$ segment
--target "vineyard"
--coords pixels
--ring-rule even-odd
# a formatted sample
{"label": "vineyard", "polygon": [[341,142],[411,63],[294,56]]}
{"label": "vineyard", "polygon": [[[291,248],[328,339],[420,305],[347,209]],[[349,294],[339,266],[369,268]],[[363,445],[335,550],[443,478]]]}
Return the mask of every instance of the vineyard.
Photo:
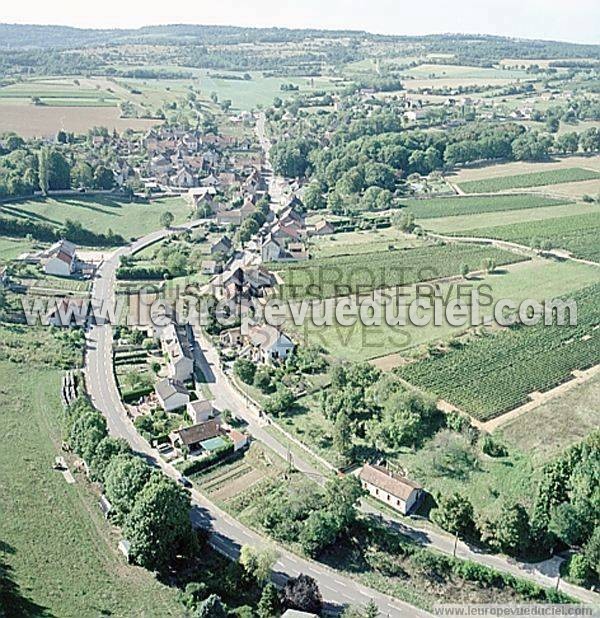
{"label": "vineyard", "polygon": [[460,274],[463,265],[467,265],[470,270],[479,270],[482,266],[483,261],[489,258],[498,266],[522,261],[526,258],[496,248],[462,244],[439,244],[406,250],[371,253],[312,260],[308,263],[272,264],[268,267],[279,270],[284,282],[280,290],[283,298],[290,299],[312,298],[323,299],[359,293],[366,293],[372,290],[437,279],[443,277]]}
{"label": "vineyard", "polygon": [[567,380],[574,369],[582,370],[600,363],[600,283],[582,290],[570,296],[577,304],[577,326],[538,325],[534,326],[518,326],[484,335],[456,350],[409,365],[399,370],[401,376],[414,385],[429,391],[479,419],[487,420],[525,403],[532,392],[548,390]]}
{"label": "vineyard", "polygon": [[457,232],[456,235],[499,239],[534,247],[565,249],[570,252],[576,257],[600,262],[600,210],[594,210],[585,214],[535,221]]}
{"label": "vineyard", "polygon": [[518,188],[525,188],[581,181],[600,179],[600,173],[595,171],[576,167],[507,176],[503,176],[463,182],[458,185],[461,190],[466,193],[490,193],[503,191]]}
{"label": "vineyard", "polygon": [[565,199],[556,199],[527,194],[513,194],[509,195],[452,197],[448,198],[438,198],[419,200],[414,200],[404,203],[405,208],[414,214],[417,219],[434,218],[482,213],[545,207],[562,205],[569,202]]}

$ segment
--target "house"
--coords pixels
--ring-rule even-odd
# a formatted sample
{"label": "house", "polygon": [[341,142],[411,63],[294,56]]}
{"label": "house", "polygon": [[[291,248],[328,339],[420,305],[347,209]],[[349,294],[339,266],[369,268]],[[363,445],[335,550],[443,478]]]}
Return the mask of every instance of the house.
{"label": "house", "polygon": [[412,109],[402,113],[405,120],[414,122],[424,118],[427,116],[427,111],[423,109]]}
{"label": "house", "polygon": [[249,443],[249,439],[247,435],[232,429],[227,432],[229,438],[230,438],[233,443],[234,449],[234,453],[246,447]]}
{"label": "house", "polygon": [[225,330],[221,331],[219,338],[221,345],[228,347],[236,347],[242,345],[243,339],[240,327],[235,327]]}
{"label": "house", "polygon": [[288,243],[286,250],[287,254],[286,259],[299,260],[304,260],[308,259],[309,255],[305,245],[299,241],[295,243]]}
{"label": "house", "polygon": [[277,261],[280,257],[282,253],[283,249],[281,244],[270,234],[263,240],[261,247],[261,258],[263,262]]}
{"label": "house", "polygon": [[422,487],[418,484],[407,478],[391,471],[381,466],[365,464],[359,474],[359,478],[363,487],[373,496],[379,500],[387,504],[404,515],[409,514],[418,502],[422,494]]}
{"label": "house", "polygon": [[284,224],[280,222],[276,222],[271,229],[271,235],[277,240],[290,241],[288,240],[298,241],[302,240],[306,233],[305,227],[296,221],[289,221]]}
{"label": "house", "polygon": [[221,238],[211,245],[210,250],[211,255],[223,254],[227,254],[233,249],[233,244],[231,240],[226,236],[222,236]]}
{"label": "house", "polygon": [[187,338],[175,324],[171,322],[164,327],[160,333],[160,337],[163,351],[167,356],[167,367],[169,377],[179,381],[184,382],[188,380],[192,377],[194,368],[194,359]]}
{"label": "house", "polygon": [[291,339],[280,330],[270,325],[263,325],[259,326],[254,326],[250,328],[246,337],[248,342],[252,347],[253,357],[256,361],[264,363],[271,363],[275,361],[286,359],[289,354],[293,352],[295,346]]}
{"label": "house", "polygon": [[56,243],[44,254],[43,269],[46,274],[67,277],[72,275],[75,269],[76,255],[76,245],[66,240],[62,239]]}
{"label": "house", "polygon": [[334,228],[332,224],[325,220],[318,220],[315,224],[311,231],[312,235],[320,236],[334,234]]}
{"label": "house", "polygon": [[171,411],[185,407],[190,402],[190,397],[187,389],[182,382],[169,378],[165,378],[157,383],[155,387],[155,392],[160,404],[165,411]]}
{"label": "house", "polygon": [[275,276],[268,270],[261,266],[256,267],[245,267],[243,270],[244,282],[249,284],[255,292],[259,292],[268,287],[273,287],[276,282]]}
{"label": "house", "polygon": [[220,421],[213,419],[211,420],[176,430],[170,434],[169,438],[174,448],[180,450],[185,447],[191,452],[204,449],[202,444],[221,436],[221,432]]}
{"label": "house", "polygon": [[196,424],[203,423],[220,416],[220,411],[213,407],[212,402],[205,400],[197,400],[187,403],[186,410],[188,415],[193,423]]}
{"label": "house", "polygon": [[209,206],[212,210],[215,194],[216,196],[216,190],[212,187],[197,187],[188,189],[187,198],[193,208],[197,209],[202,206]]}
{"label": "house", "polygon": [[189,188],[194,187],[196,183],[195,178],[184,166],[172,176],[171,181],[171,185],[181,188]]}
{"label": "house", "polygon": [[218,274],[222,272],[222,265],[220,262],[213,260],[206,260],[201,262],[201,270],[202,274],[209,275],[213,275]]}

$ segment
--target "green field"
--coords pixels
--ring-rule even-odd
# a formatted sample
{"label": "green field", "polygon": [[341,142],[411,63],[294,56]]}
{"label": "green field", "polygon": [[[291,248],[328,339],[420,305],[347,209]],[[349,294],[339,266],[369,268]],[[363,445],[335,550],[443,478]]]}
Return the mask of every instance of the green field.
{"label": "green field", "polygon": [[481,420],[493,418],[526,402],[531,392],[548,390],[566,380],[574,369],[585,369],[600,363],[600,333],[596,327],[600,322],[600,285],[595,285],[570,295],[577,304],[577,325],[551,326],[521,326],[489,333],[441,356],[435,356],[401,368],[400,375],[414,385],[429,391]]}
{"label": "green field", "polygon": [[524,188],[590,180],[595,180],[600,178],[600,173],[595,171],[577,167],[506,176],[502,176],[485,179],[461,182],[458,186],[466,193],[490,193],[519,188]]}
{"label": "green field", "polygon": [[0,264],[3,264],[14,259],[23,253],[29,251],[32,247],[33,243],[25,239],[18,239],[6,237],[0,237]]}
{"label": "green field", "polygon": [[581,202],[572,204],[516,210],[509,210],[486,213],[440,217],[428,219],[421,219],[417,222],[425,229],[441,233],[460,233],[468,230],[470,234],[478,235],[476,230],[493,226],[525,223],[594,212],[595,206]]}
{"label": "green field", "polygon": [[[284,328],[293,334],[300,343],[323,346],[334,358],[355,361],[366,360],[398,352],[407,353],[420,346],[446,339],[461,333],[463,329],[444,322],[438,327],[431,323],[427,326],[419,327],[409,323],[405,326],[366,326],[359,323],[353,326],[343,327],[338,324],[330,326],[315,326],[310,314],[302,326],[297,326],[289,319]],[[507,274],[492,274],[464,284],[468,287],[490,292],[494,299],[508,298],[518,302],[528,298],[541,300],[554,298],[598,282],[598,273],[595,267],[572,262],[558,263],[537,259],[527,262],[523,262],[507,267]],[[456,284],[442,284],[440,288],[445,297],[457,298]],[[490,312],[482,308],[482,318],[488,316]],[[407,297],[408,303],[415,298],[414,292]]]}
{"label": "green field", "polygon": [[[58,416],[60,409],[59,393],[61,370],[36,367],[21,357],[18,364],[0,360],[0,406],[0,432],[4,438],[0,455],[0,477],[2,481],[2,516],[0,520],[0,556],[2,579],[0,589],[0,606],[8,616],[57,616],[78,618],[82,616],[125,616],[180,615],[175,591],[159,583],[150,573],[138,568],[127,566],[117,548],[119,537],[105,521],[97,505],[97,498],[81,476],[75,485],[67,485],[61,473],[51,469],[55,456],[60,454],[61,435]],[[21,335],[21,342],[25,344],[27,335]]]}
{"label": "green field", "polygon": [[468,264],[471,270],[479,270],[484,259],[489,258],[493,259],[497,265],[513,263],[525,259],[512,253],[493,248],[474,245],[448,244],[441,244],[398,251],[369,253],[312,260],[308,263],[292,264],[283,267],[280,273],[284,281],[281,289],[282,297],[290,299],[313,298],[329,298],[357,293],[361,294],[371,290],[435,279],[460,273],[462,264]]}
{"label": "green field", "polygon": [[553,248],[562,249],[572,253],[575,257],[595,261],[600,261],[600,210],[596,209],[585,214],[553,218],[521,224],[503,225],[456,232],[462,236],[471,236],[483,238],[491,238],[513,242],[529,246],[543,246],[547,244]]}
{"label": "green field", "polygon": [[0,205],[0,216],[9,216],[59,227],[68,219],[82,223],[83,227],[97,233],[105,233],[110,229],[127,239],[141,236],[161,227],[159,221],[162,212],[169,211],[173,213],[176,223],[181,223],[186,220],[191,211],[188,203],[182,198],[167,198],[146,203],[129,203],[109,194],[100,196],[78,196],[59,198],[50,198]]}
{"label": "green field", "polygon": [[374,253],[378,251],[385,252],[391,250],[401,250],[424,246],[427,242],[426,240],[407,235],[395,228],[390,227],[381,229],[339,233],[320,237],[312,237],[310,244],[310,253],[312,257],[321,258],[368,253]]}
{"label": "green field", "polygon": [[419,200],[413,200],[403,203],[406,209],[413,213],[417,219],[425,219],[505,211],[519,210],[564,205],[568,200],[554,199],[536,195],[524,194],[517,195],[477,196],[438,198]]}

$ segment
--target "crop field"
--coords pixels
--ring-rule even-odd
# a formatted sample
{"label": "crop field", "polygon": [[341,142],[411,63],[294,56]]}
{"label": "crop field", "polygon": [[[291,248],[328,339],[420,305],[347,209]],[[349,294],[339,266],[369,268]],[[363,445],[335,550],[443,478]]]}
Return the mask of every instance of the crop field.
{"label": "crop field", "polygon": [[592,379],[575,387],[564,394],[558,394],[551,400],[518,417],[500,429],[498,433],[501,440],[531,454],[539,461],[546,461],[572,444],[578,442],[600,426],[600,375],[596,374]]}
{"label": "crop field", "polygon": [[472,235],[478,236],[478,229],[514,224],[526,224],[531,222],[555,219],[594,212],[596,206],[579,202],[561,205],[513,210],[494,211],[487,213],[481,213],[421,219],[417,221],[424,229],[442,233],[453,233],[460,234],[467,231]]}
{"label": "crop field", "polygon": [[545,162],[533,161],[524,161],[501,163],[490,165],[461,168],[447,177],[454,183],[459,184],[476,180],[487,180],[492,178],[550,171],[557,171],[576,167],[594,170],[600,172],[600,155],[576,155],[575,156],[555,157]]}
{"label": "crop field", "polygon": [[600,173],[595,171],[577,167],[548,171],[544,171],[485,179],[463,182],[459,183],[460,189],[466,193],[490,193],[503,191],[518,188],[526,188],[573,182],[592,180],[600,179]]}
{"label": "crop field", "polygon": [[403,203],[404,207],[415,215],[417,219],[454,216],[529,209],[563,205],[567,203],[567,199],[554,199],[536,195],[526,194],[512,195],[454,197],[413,200]]}
{"label": "crop field", "polygon": [[563,249],[571,253],[576,257],[600,262],[600,211],[594,210],[586,214],[535,221],[525,224],[515,224],[463,231],[460,235],[469,236],[488,237],[517,243],[529,246],[534,246],[548,241],[553,248]]}
{"label": "crop field", "polygon": [[106,233],[109,228],[127,239],[141,236],[154,230],[160,228],[160,217],[162,212],[169,211],[175,216],[175,222],[180,223],[186,220],[190,212],[189,204],[182,198],[167,198],[146,203],[132,203],[123,201],[112,195],[79,196],[39,199],[11,204],[0,204],[0,216],[8,216],[47,224],[58,227],[63,225],[67,219],[80,222],[83,227],[97,233]]}
{"label": "crop field", "polygon": [[506,69],[477,67],[447,64],[422,64],[416,67],[408,69],[405,73],[416,78],[442,79],[455,78],[453,79],[482,80],[492,80],[492,82],[498,79],[521,79],[529,77],[525,71],[520,69]]}
{"label": "crop field", "polygon": [[596,284],[568,297],[577,303],[577,326],[550,327],[539,324],[535,326],[519,326],[481,336],[459,349],[400,368],[400,375],[414,385],[429,391],[481,420],[493,418],[526,402],[531,392],[548,390],[566,380],[574,369],[585,369],[600,363],[600,295],[600,285]]}
{"label": "crop field", "polygon": [[110,87],[102,87],[98,84],[85,84],[77,83],[73,80],[48,78],[44,80],[31,80],[0,87],[0,103],[9,100],[29,100],[36,97],[42,106],[82,105],[114,106],[118,104],[120,97],[111,91]]}
{"label": "crop field", "polygon": [[[4,438],[0,456],[0,475],[2,479],[2,516],[0,520],[3,572],[2,602],[12,606],[7,615],[22,616],[63,616],[67,618],[93,614],[118,616],[153,615],[175,616],[180,614],[177,608],[175,591],[160,583],[149,573],[139,568],[127,566],[117,548],[119,537],[105,521],[97,505],[97,497],[80,477],[75,485],[67,484],[61,473],[51,468],[55,456],[61,454],[61,446],[59,386],[62,372],[58,369],[1,361],[0,366],[0,406],[0,430]],[[19,340],[21,346],[28,343],[28,334],[23,334]],[[39,345],[32,359],[34,363],[40,362]],[[7,585],[9,581],[15,585],[11,595]]]}
{"label": "crop field", "polygon": [[358,293],[365,293],[372,290],[436,279],[442,277],[459,274],[463,264],[470,265],[472,270],[479,270],[484,259],[490,258],[498,265],[509,264],[524,260],[521,256],[494,248],[474,245],[448,244],[434,245],[398,251],[369,253],[312,260],[307,264],[291,264],[283,267],[280,273],[284,282],[281,288],[282,297],[290,299],[311,298],[323,299]]}
{"label": "crop field", "polygon": [[0,104],[0,132],[14,132],[25,138],[54,136],[59,130],[81,134],[96,126],[106,127],[109,131],[116,130],[120,132],[129,129],[143,131],[162,123],[160,120],[129,118],[121,118],[121,111],[116,107],[106,107],[72,106],[64,107],[36,106],[27,102]]}
{"label": "crop field", "polygon": [[[398,353],[395,364],[401,364],[403,354],[409,354],[415,349],[462,334],[464,328],[450,325],[445,320],[439,325],[430,324],[419,327],[408,322],[405,326],[386,324],[369,326],[358,322],[353,326],[342,326],[338,324],[317,326],[312,316],[322,314],[321,304],[335,302],[329,299],[312,308],[303,325],[297,326],[291,318],[285,323],[285,330],[291,332],[297,340],[306,345],[318,345],[323,347],[335,358],[354,361],[362,361]],[[527,298],[542,300],[549,299],[569,293],[597,283],[598,273],[595,267],[573,262],[550,262],[538,259],[506,266],[504,272],[487,275],[461,283],[465,290],[475,290],[488,291],[495,301],[502,299],[511,299],[518,303]],[[458,286],[456,282],[439,285],[439,289],[446,299],[458,298]],[[490,307],[481,307],[481,320],[491,315]],[[405,298],[409,304],[415,297],[414,288]]]}

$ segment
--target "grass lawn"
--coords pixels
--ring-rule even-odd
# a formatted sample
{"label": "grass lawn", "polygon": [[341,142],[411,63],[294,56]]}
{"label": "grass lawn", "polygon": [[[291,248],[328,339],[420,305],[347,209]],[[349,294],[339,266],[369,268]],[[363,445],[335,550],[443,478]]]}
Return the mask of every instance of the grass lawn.
{"label": "grass lawn", "polygon": [[[493,226],[526,223],[533,221],[541,221],[580,214],[588,214],[598,208],[593,205],[582,203],[571,203],[562,205],[490,212],[420,219],[417,222],[425,229],[440,233],[459,233],[467,230],[477,236],[477,229]],[[487,200],[487,196],[479,198]],[[469,200],[478,198],[465,198]]]}
{"label": "grass lawn", "polygon": [[542,461],[548,460],[569,446],[583,439],[592,431],[600,427],[600,375],[596,376],[561,395],[515,419],[498,431],[499,438]]}
{"label": "grass lawn", "polygon": [[408,201],[402,204],[414,214],[416,219],[429,219],[444,217],[485,213],[492,213],[517,210],[534,209],[565,204],[565,199],[554,199],[536,195],[524,194],[516,195],[476,196],[437,198]]}
{"label": "grass lawn", "polygon": [[147,572],[139,568],[127,566],[116,548],[119,536],[102,517],[96,498],[80,476],[75,485],[68,485],[61,474],[51,468],[55,456],[60,454],[59,402],[60,370],[0,361],[0,403],[3,411],[0,417],[0,432],[4,439],[0,455],[2,514],[0,521],[0,541],[8,576],[15,584],[14,594],[0,599],[0,604],[11,616],[48,615],[66,617],[101,615],[126,616],[181,615],[174,591],[159,583]]}
{"label": "grass lawn", "polygon": [[489,193],[502,191],[517,188],[525,188],[597,179],[600,178],[600,173],[587,169],[576,167],[546,171],[541,171],[537,172],[469,181],[459,183],[460,189],[466,193]]}
{"label": "grass lawn", "polygon": [[447,495],[453,492],[466,493],[473,504],[476,512],[486,516],[493,516],[504,500],[514,500],[529,506],[534,494],[536,476],[531,460],[527,455],[515,449],[510,449],[508,457],[492,458],[483,454],[478,446],[472,446],[466,436],[447,430],[441,430],[415,452],[407,450],[395,456],[396,462],[406,469],[409,477],[417,480],[432,494],[442,493]]}
{"label": "grass lawn", "polygon": [[[290,318],[283,329],[293,333],[296,339],[304,344],[321,345],[336,358],[357,361],[374,358],[400,351],[405,353],[414,348],[428,343],[445,339],[462,331],[462,327],[453,327],[446,323],[439,326],[430,325],[419,327],[409,324],[405,326],[365,326],[359,323],[354,326],[344,327],[338,325],[328,326],[315,326],[309,316],[303,326],[296,326]],[[506,274],[492,274],[470,282],[470,287],[477,286],[483,293],[487,289],[480,286],[490,286],[489,292],[495,299],[506,298],[519,302],[527,298],[548,299],[588,286],[598,281],[598,273],[595,267],[569,262],[561,263],[537,259],[531,261],[519,263],[506,268]],[[444,296],[450,289],[450,283],[440,286]],[[451,294],[456,295],[456,283]],[[482,318],[487,314],[482,308]],[[414,294],[406,299],[408,303]]]}
{"label": "grass lawn", "polygon": [[6,263],[16,258],[21,254],[31,250],[33,243],[25,239],[20,239],[5,237],[0,237],[0,264]]}
{"label": "grass lawn", "polygon": [[347,232],[312,238],[310,244],[310,253],[312,257],[323,258],[345,255],[353,255],[380,251],[385,252],[391,247],[398,250],[425,246],[427,241],[416,237],[407,235],[393,227],[376,230]]}
{"label": "grass lawn", "polygon": [[106,233],[109,228],[127,239],[141,236],[159,228],[160,214],[169,210],[175,217],[175,223],[183,223],[190,213],[189,204],[182,198],[167,198],[145,203],[130,203],[109,195],[87,197],[83,196],[34,200],[12,204],[4,204],[0,206],[0,215],[32,220],[38,223],[44,223],[59,227],[68,219],[80,222],[83,227],[97,233]]}

